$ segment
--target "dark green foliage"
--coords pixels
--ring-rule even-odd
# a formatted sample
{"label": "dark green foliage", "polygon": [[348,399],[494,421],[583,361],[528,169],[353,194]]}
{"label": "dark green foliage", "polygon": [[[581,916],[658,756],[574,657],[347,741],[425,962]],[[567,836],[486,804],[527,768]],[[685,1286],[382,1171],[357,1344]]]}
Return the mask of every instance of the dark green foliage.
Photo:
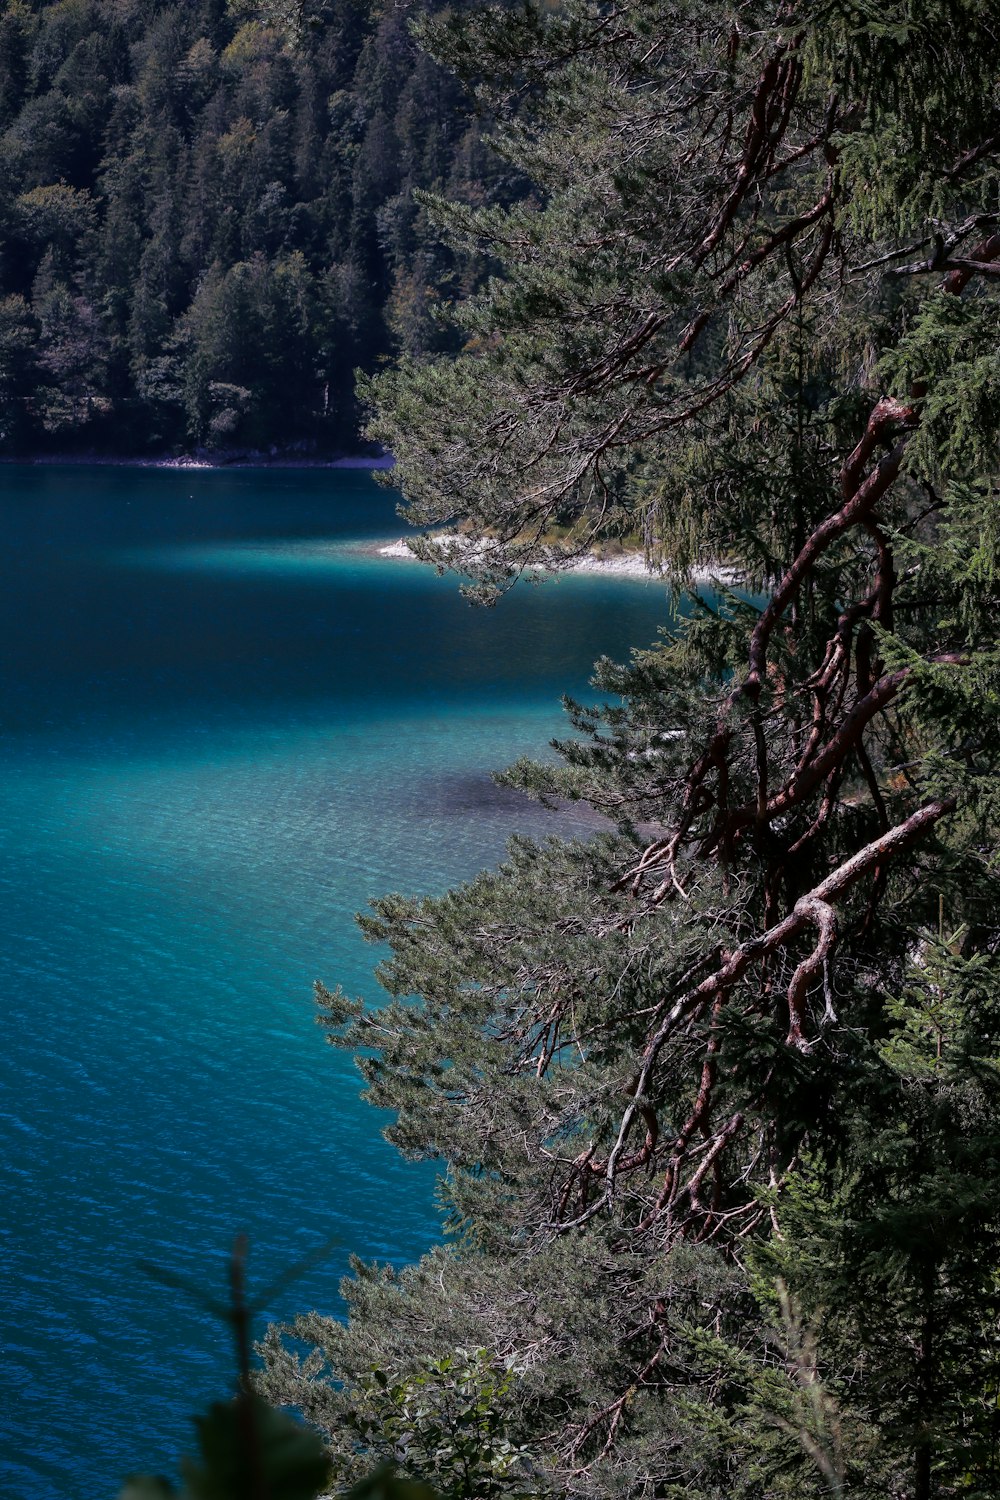
{"label": "dark green foliage", "polygon": [[206,1415],[195,1419],[201,1459],[182,1459],[184,1486],[180,1493],[165,1481],[142,1475],[128,1480],[119,1500],[158,1500],[177,1495],[179,1500],[249,1500],[257,1494],[270,1500],[312,1500],[326,1488],[330,1468],[323,1444],[315,1434],[255,1396],[242,1395],[229,1402],[212,1404]]}
{"label": "dark green foliage", "polygon": [[438,246],[411,197],[415,187],[509,197],[512,175],[477,149],[479,128],[455,82],[413,46],[405,12],[360,0],[262,4],[119,3],[115,0],[13,0],[0,15],[0,299],[22,298],[40,329],[39,361],[1,374],[2,448],[152,450],[189,445],[232,451],[303,445],[351,446],[358,426],[352,372],[401,347],[417,354],[449,343],[431,314],[458,279],[457,261]]}
{"label": "dark green foliage", "polygon": [[[535,1495],[541,1487],[525,1454],[508,1439],[505,1419],[511,1408],[512,1372],[498,1369],[486,1351],[459,1351],[430,1361],[412,1374],[399,1380],[376,1367],[346,1393],[345,1437],[355,1441],[359,1454],[382,1456],[385,1463],[405,1464],[406,1472],[435,1490],[445,1500],[491,1500],[495,1496]],[[358,1468],[358,1457],[344,1457],[334,1464],[334,1474],[346,1477]]]}
{"label": "dark green foliage", "polygon": [[393,449],[410,517],[452,534],[421,549],[495,602],[525,565],[557,565],[599,537],[636,536],[692,601],[625,665],[598,664],[594,706],[573,704],[558,766],[518,764],[504,778],[537,798],[582,800],[607,821],[589,841],[513,844],[506,865],[435,901],[386,896],[361,925],[391,952],[378,971],[390,1000],[377,1010],[321,989],[322,1018],[336,1043],[356,1050],[371,1100],[396,1112],[387,1134],[407,1153],[439,1159],[449,1244],[399,1276],[358,1267],[346,1327],[314,1314],[268,1340],[266,1388],[327,1430],[338,1453],[344,1400],[379,1372],[402,1388],[456,1348],[481,1347],[515,1374],[506,1423],[553,1485],[575,1495],[751,1500],[845,1494],[868,1500],[993,1495],[1000,1484],[1000,1260],[1000,900],[997,287],[1000,282],[1000,37],[994,5],[928,0],[876,5],[573,1],[449,13],[421,28],[434,52],[471,79],[506,159],[535,186],[511,208],[421,198],[455,252],[492,259],[498,275],[454,308],[458,356],[409,358],[367,383],[372,435]]}
{"label": "dark green foliage", "polygon": [[[182,1458],[183,1486],[180,1490],[163,1478],[149,1475],[130,1476],[120,1493],[119,1500],[242,1500],[321,1500],[334,1483],[328,1451],[317,1434],[256,1396],[239,1395],[231,1401],[214,1403],[203,1416],[195,1417],[200,1459]],[[444,1500],[430,1485],[403,1477],[392,1462],[365,1468],[360,1479],[347,1490],[337,1490],[343,1500]],[[461,1434],[455,1448],[464,1455],[459,1473],[485,1472],[500,1461],[495,1446],[481,1428],[488,1418],[485,1408],[471,1432]],[[493,1495],[490,1484],[477,1486],[463,1483],[461,1488],[443,1494]],[[447,1469],[447,1459],[438,1445],[435,1470]],[[420,1433],[431,1429],[418,1413],[415,1426]],[[397,1419],[394,1430],[398,1435],[402,1426]]]}
{"label": "dark green foliage", "polygon": [[[329,1453],[318,1433],[269,1404],[256,1390],[250,1364],[252,1320],[255,1312],[280,1288],[295,1280],[306,1266],[324,1258],[330,1247],[320,1247],[303,1261],[287,1269],[277,1281],[248,1301],[246,1281],[247,1237],[236,1236],[229,1266],[229,1300],[226,1304],[168,1270],[150,1264],[142,1267],[158,1282],[193,1299],[227,1326],[233,1337],[236,1357],[236,1394],[231,1400],[213,1403],[205,1414],[193,1418],[198,1437],[199,1459],[181,1458],[184,1486],[179,1492],[167,1479],[148,1475],[131,1475],[121,1492],[120,1500],[319,1500],[338,1482]],[[484,1481],[477,1493],[492,1495],[491,1477],[514,1464],[517,1456],[503,1440],[490,1402],[503,1391],[477,1354],[471,1361],[443,1362],[434,1374],[441,1375],[444,1404],[427,1421],[426,1401],[409,1402],[404,1392],[393,1390],[379,1407],[391,1429],[388,1445],[400,1451],[414,1437],[432,1469],[447,1480],[452,1471],[480,1475]],[[337,1485],[343,1500],[445,1500],[426,1484],[403,1477],[391,1457],[382,1463],[355,1465],[357,1481],[348,1491]],[[363,1403],[350,1412],[349,1432],[359,1433],[364,1412]],[[374,1384],[380,1395],[389,1388],[384,1375]],[[363,1430],[369,1443],[376,1435],[370,1420]]]}

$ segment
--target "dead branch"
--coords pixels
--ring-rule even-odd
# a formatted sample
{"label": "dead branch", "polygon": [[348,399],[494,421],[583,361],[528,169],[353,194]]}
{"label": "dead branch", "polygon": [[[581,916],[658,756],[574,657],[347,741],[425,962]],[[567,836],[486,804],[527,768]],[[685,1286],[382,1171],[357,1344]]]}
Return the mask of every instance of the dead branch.
{"label": "dead branch", "polygon": [[809,980],[827,961],[837,935],[832,909],[835,903],[876,867],[881,867],[920,839],[956,806],[955,798],[935,798],[900,823],[859,850],[797,901],[785,919],[739,945],[710,976],[677,998],[644,1049],[641,1068],[630,1090],[633,1099],[622,1116],[617,1138],[604,1168],[605,1186],[603,1194],[574,1220],[552,1223],[545,1227],[560,1231],[581,1225],[612,1204],[619,1167],[626,1172],[653,1155],[647,1145],[627,1157],[624,1148],[634,1120],[648,1109],[654,1072],[663,1047],[682,1022],[727,998],[752,965],[790,946],[811,925],[819,927],[819,940],[811,955],[796,969],[789,991],[790,1026],[787,1044],[803,1051],[808,1046],[802,1030],[802,1002]]}

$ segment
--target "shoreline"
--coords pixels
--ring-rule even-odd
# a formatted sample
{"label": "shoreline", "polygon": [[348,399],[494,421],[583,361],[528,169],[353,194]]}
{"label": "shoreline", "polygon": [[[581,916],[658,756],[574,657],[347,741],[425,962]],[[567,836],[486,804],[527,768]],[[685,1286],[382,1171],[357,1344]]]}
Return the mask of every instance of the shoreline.
{"label": "shoreline", "polygon": [[[396,463],[392,453],[376,454],[342,454],[334,458],[317,458],[270,455],[204,457],[192,454],[151,458],[96,455],[0,455],[0,465],[135,468],[173,471],[276,470],[305,470],[370,472],[391,470]],[[560,573],[597,574],[642,580],[668,582],[662,568],[648,564],[643,552],[625,551],[610,556],[583,554],[548,570],[551,577]],[[368,541],[350,548],[372,558],[419,562],[403,535],[395,539]],[[727,565],[701,566],[691,570],[690,579],[696,585],[734,585],[740,582],[739,571]],[[445,542],[462,540],[458,535],[437,535],[434,540]],[[547,571],[537,567],[528,571]]]}
{"label": "shoreline", "polygon": [[[565,573],[587,573],[617,576],[667,583],[667,576],[661,568],[649,565],[642,552],[623,552],[612,556],[581,555],[550,570],[552,574]],[[366,555],[395,560],[420,562],[411,549],[406,538],[402,536],[392,541],[366,543],[363,549]],[[717,583],[730,586],[739,582],[739,571],[723,564],[715,566],[702,566],[691,570],[691,581],[697,585]],[[450,536],[440,536],[432,539],[444,542],[452,540]]]}
{"label": "shoreline", "polygon": [[213,471],[233,469],[334,470],[379,471],[393,469],[395,460],[392,455],[343,454],[335,458],[316,458],[266,455],[213,458],[185,455],[152,458],[93,455],[34,455],[21,456],[0,455],[0,465],[88,467],[120,467],[154,469]]}

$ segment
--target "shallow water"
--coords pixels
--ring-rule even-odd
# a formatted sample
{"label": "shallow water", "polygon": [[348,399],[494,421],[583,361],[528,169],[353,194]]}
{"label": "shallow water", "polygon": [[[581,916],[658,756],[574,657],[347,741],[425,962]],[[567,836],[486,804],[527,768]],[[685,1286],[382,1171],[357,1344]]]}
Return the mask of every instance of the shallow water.
{"label": "shallow water", "polygon": [[311,983],[317,976],[375,1000],[374,959],[351,920],[372,893],[437,891],[498,858],[511,831],[550,831],[537,808],[492,786],[487,773],[561,732],[559,693],[585,694],[590,662],[651,640],[666,614],[663,586],[586,576],[519,590],[493,611],[474,610],[429,569],[361,554],[358,540],[400,534],[389,495],[355,472],[212,472],[8,467],[0,470],[3,671],[0,806],[0,947],[5,999],[0,1069],[0,1261],[5,1289],[0,1490],[23,1500],[112,1497],[123,1474],[138,1468],[169,1472],[190,1439],[190,1413],[226,1388],[232,1367],[224,1333],[195,1300],[156,1284],[136,1266],[144,1258],[223,1296],[226,1252],[237,1229],[252,1236],[251,1277],[263,1284],[319,1243],[336,1240],[334,1253],[266,1308],[266,1318],[339,1307],[337,1285],[351,1251],[400,1263],[417,1257],[437,1233],[430,1168],[405,1164],[379,1136],[379,1116],[358,1100],[358,1076],[313,1023]]}

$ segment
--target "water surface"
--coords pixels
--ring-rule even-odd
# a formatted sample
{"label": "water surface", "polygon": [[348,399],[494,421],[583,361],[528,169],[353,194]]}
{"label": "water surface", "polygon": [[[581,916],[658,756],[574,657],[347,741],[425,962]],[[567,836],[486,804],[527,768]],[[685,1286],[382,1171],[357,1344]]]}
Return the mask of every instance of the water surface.
{"label": "water surface", "polygon": [[373,961],[351,918],[374,893],[437,891],[498,858],[511,831],[546,832],[538,809],[492,786],[488,773],[560,732],[559,693],[585,694],[591,661],[649,641],[666,616],[663,586],[583,576],[517,592],[492,611],[475,610],[427,568],[364,556],[359,541],[400,534],[391,498],[362,473],[0,468],[3,676],[0,692],[0,955],[5,1003],[0,1068],[0,1265],[5,1291],[0,1489],[24,1500],[102,1500],[130,1469],[169,1471],[190,1438],[190,1412],[227,1388],[231,1362],[223,1334],[197,1302],[153,1284],[136,1266],[146,1258],[221,1295],[226,1251],[237,1229],[252,1236],[252,1272],[264,1283],[317,1244],[335,1238],[336,1252],[266,1310],[277,1318],[314,1305],[334,1312],[349,1251],[401,1263],[417,1257],[437,1233],[430,1169],[405,1164],[380,1137],[378,1115],[358,1100],[358,1075],[314,1025],[310,989],[316,976],[376,1000]]}

